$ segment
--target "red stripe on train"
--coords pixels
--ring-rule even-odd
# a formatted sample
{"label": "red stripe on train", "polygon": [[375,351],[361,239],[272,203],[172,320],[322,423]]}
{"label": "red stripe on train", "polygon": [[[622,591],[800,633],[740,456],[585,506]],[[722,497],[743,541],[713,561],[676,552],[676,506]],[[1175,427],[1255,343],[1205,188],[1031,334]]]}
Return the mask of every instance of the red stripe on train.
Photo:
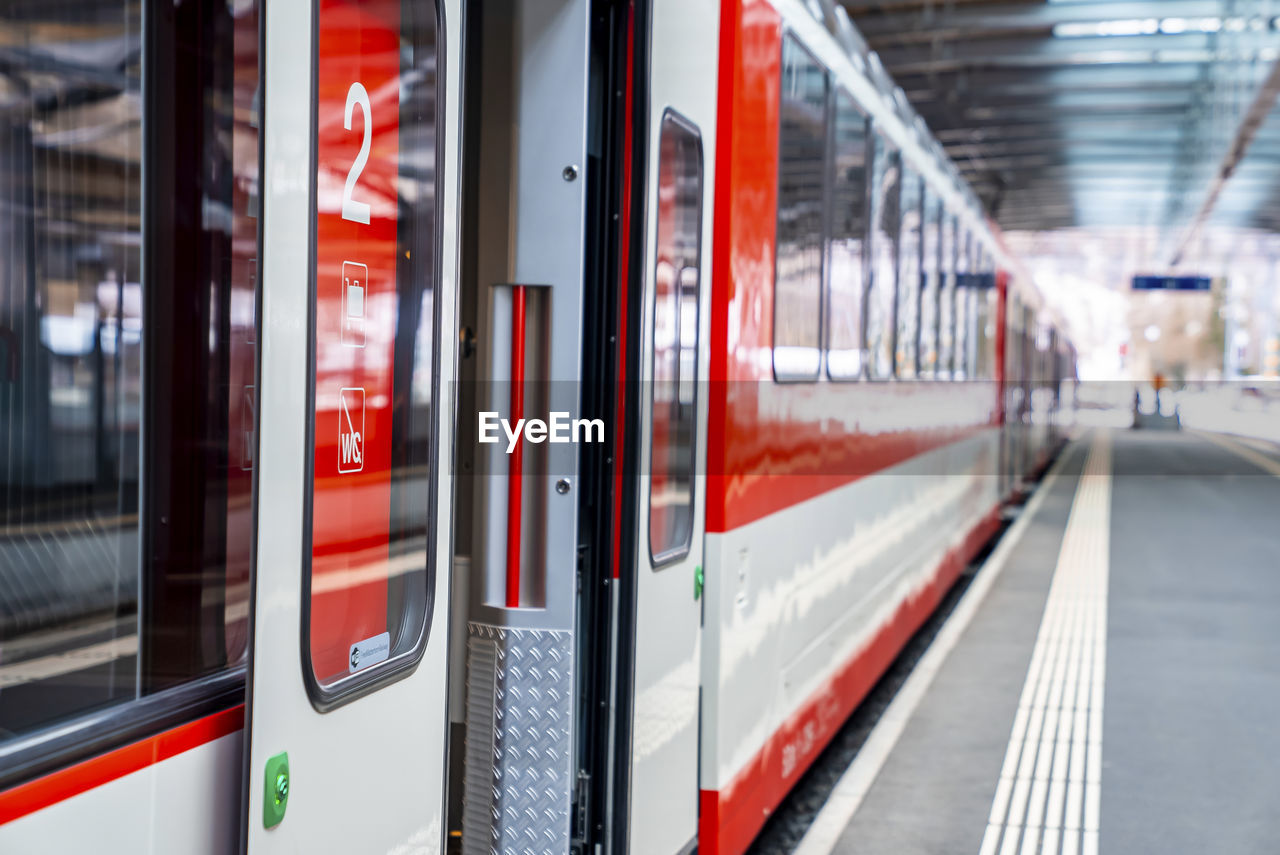
{"label": "red stripe on train", "polygon": [[991,509],[957,546],[950,550],[927,585],[899,607],[896,613],[876,634],[868,644],[848,661],[768,738],[764,746],[723,789],[700,791],[699,851],[705,855],[740,855],[747,849],[767,819],[887,669],[909,639],[930,616],[969,561],[999,528],[999,507]]}
{"label": "red stripe on train", "polygon": [[241,705],[193,721],[0,792],[0,825],[32,813],[243,729],[245,707]]}

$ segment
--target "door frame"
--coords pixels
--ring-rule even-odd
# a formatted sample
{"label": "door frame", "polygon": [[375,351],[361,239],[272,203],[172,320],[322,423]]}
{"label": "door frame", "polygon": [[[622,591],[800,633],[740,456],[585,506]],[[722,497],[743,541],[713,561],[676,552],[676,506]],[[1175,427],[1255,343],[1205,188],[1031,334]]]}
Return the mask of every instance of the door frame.
{"label": "door frame", "polygon": [[[652,639],[642,648],[638,635],[642,625],[640,580],[663,577],[696,603],[697,639],[690,653],[698,697],[692,730],[694,743],[688,794],[694,820],[680,852],[696,846],[699,791],[701,644],[702,599],[695,601],[693,567],[704,564],[706,483],[705,474],[709,413],[710,345],[716,138],[718,111],[719,36],[712,51],[704,53],[711,78],[705,80],[707,103],[697,101],[703,96],[665,98],[655,77],[655,26],[661,26],[661,16],[700,10],[694,24],[719,23],[720,3],[700,2],[697,10],[672,0],[637,1],[634,29],[631,187],[630,209],[632,250],[628,259],[628,372],[626,473],[618,568],[619,590],[613,787],[613,826],[610,838],[613,853],[641,851],[632,847],[633,811],[638,793],[634,760],[637,703],[644,687],[638,685],[637,665],[643,652],[652,646]],[[657,244],[657,211],[654,202],[659,173],[662,118],[669,111],[697,131],[701,154],[702,202],[700,216],[698,343],[693,495],[694,517],[688,553],[655,567],[651,559],[648,532],[649,479],[645,475],[651,459],[654,282],[654,256]],[[671,75],[672,63],[663,65]]]}

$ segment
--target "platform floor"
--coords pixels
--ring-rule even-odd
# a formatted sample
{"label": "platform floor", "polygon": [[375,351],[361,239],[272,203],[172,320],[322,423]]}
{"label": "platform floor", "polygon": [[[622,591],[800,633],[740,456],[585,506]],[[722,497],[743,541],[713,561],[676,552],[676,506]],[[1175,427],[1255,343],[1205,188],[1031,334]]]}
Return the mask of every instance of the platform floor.
{"label": "platform floor", "polygon": [[1079,853],[1188,853],[1280,853],[1280,449],[1257,442],[1189,432],[1099,431],[1073,441],[1044,484],[984,596],[899,729],[899,737],[862,792],[835,793],[829,803],[857,803],[848,825],[821,840],[822,814],[797,852],[884,855]]}

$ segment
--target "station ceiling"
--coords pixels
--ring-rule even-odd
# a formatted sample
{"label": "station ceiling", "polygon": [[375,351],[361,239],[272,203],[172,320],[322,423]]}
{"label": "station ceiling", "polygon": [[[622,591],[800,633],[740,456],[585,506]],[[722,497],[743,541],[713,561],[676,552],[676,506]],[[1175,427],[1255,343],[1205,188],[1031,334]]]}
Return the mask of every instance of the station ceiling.
{"label": "station ceiling", "polygon": [[1202,223],[1280,231],[1280,113],[1274,106],[1280,83],[1280,0],[840,0],[850,17],[977,192],[988,211],[1005,230],[1039,230],[1078,227],[1149,226],[1177,236]]}

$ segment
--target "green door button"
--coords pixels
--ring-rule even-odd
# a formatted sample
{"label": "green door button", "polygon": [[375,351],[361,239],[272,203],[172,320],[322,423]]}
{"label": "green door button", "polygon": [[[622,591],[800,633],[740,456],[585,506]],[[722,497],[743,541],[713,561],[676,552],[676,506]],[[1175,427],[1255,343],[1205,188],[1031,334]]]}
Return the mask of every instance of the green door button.
{"label": "green door button", "polygon": [[283,820],[286,810],[290,786],[289,765],[287,752],[282,752],[268,759],[265,771],[265,786],[263,810],[263,822],[265,828],[273,828]]}
{"label": "green door button", "polygon": [[694,573],[694,597],[695,601],[700,600],[704,587],[704,573],[701,565],[696,565]]}

